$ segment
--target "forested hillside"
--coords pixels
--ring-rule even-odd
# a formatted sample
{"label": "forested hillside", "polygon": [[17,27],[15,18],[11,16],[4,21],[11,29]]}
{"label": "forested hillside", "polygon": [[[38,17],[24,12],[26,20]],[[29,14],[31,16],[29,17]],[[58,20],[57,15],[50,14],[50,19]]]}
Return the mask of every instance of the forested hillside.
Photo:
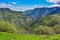
{"label": "forested hillside", "polygon": [[8,8],[0,8],[0,19],[2,19],[6,21],[8,21],[17,25],[18,26],[23,26],[27,24],[32,21],[32,19],[24,13],[23,12],[13,11],[12,11]]}
{"label": "forested hillside", "polygon": [[[10,9],[6,8],[1,8],[0,11],[0,21],[1,19],[0,24],[0,28],[1,30],[0,31],[3,32],[13,33],[24,34],[37,34],[35,35],[45,34],[49,35],[54,34],[59,34],[60,32],[60,13],[51,14],[42,16],[42,17],[35,20],[32,20],[31,17],[30,17],[23,12],[11,11]],[[13,27],[13,28],[12,29],[12,27]],[[10,28],[10,29],[9,30],[9,28]],[[48,30],[48,31],[47,32],[47,30]]]}
{"label": "forested hillside", "polygon": [[26,29],[31,33],[35,32],[33,33],[38,34],[59,34],[60,32],[60,13],[56,14],[50,15],[46,15],[42,17],[41,18],[36,20],[37,21],[32,22],[28,25],[24,28],[28,28]]}

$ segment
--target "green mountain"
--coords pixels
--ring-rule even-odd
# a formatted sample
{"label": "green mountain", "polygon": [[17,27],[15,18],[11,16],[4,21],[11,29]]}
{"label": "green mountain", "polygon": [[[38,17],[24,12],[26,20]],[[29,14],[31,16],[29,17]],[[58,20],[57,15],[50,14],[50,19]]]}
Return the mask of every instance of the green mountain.
{"label": "green mountain", "polygon": [[[28,33],[28,34],[37,34],[37,35],[40,35],[40,34],[47,34],[47,35],[51,35],[51,34],[59,34],[60,33],[60,13],[50,14],[50,15],[44,15],[44,16],[42,16],[41,18],[39,18],[33,21],[33,19],[27,15],[26,13],[23,12],[12,11],[9,8],[0,8],[0,20],[3,20],[2,22],[0,22],[0,29],[3,29],[3,30],[0,30],[0,31],[6,32],[6,30],[8,30],[11,26],[12,25],[12,27],[15,25],[17,26],[17,29],[18,30],[17,33],[25,34]],[[3,22],[3,21],[9,21],[7,23]],[[15,30],[15,29],[12,29],[12,30]],[[3,23],[1,24],[1,23]],[[15,24],[13,25],[13,24]],[[9,23],[8,23],[9,22]],[[11,29],[10,29],[11,30]]]}
{"label": "green mountain", "polygon": [[2,19],[6,21],[8,21],[17,25],[18,26],[23,26],[27,24],[32,21],[32,19],[24,13],[22,12],[12,11],[8,8],[0,8],[0,19]]}

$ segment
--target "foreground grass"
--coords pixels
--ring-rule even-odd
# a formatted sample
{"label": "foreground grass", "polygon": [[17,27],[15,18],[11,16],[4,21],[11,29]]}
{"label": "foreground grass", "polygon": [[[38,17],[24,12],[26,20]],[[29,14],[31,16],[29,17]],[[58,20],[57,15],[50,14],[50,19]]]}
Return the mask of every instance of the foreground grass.
{"label": "foreground grass", "polygon": [[60,35],[47,36],[45,35],[26,35],[16,34],[12,34],[1,32],[0,33],[0,40],[60,40]]}

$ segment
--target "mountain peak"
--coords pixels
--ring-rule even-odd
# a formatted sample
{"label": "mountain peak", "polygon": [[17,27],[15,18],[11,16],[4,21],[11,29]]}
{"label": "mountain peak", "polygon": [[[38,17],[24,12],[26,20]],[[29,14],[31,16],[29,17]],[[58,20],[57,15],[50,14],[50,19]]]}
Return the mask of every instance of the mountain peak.
{"label": "mountain peak", "polygon": [[8,8],[0,8],[0,10],[8,11],[12,11]]}
{"label": "mountain peak", "polygon": [[28,15],[35,20],[36,19],[42,17],[42,16],[51,14],[60,13],[60,7],[58,6],[54,6],[56,7],[48,7],[36,8],[32,10],[24,12],[28,14],[26,15]]}

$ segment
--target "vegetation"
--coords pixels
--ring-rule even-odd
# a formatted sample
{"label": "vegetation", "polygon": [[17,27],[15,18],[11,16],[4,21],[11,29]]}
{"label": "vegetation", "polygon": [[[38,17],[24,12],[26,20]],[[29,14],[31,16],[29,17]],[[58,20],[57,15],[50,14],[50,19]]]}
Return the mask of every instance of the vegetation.
{"label": "vegetation", "polygon": [[[45,15],[38,19],[34,20],[31,20],[33,19],[29,17],[29,16],[22,12],[18,12],[12,11],[8,9],[9,10],[4,9],[6,10],[0,10],[0,40],[60,40],[60,13],[56,14],[49,15]],[[28,34],[29,34],[29,35],[28,36]]]}
{"label": "vegetation", "polygon": [[26,35],[22,34],[12,34],[8,33],[0,32],[0,40],[60,40],[60,35],[59,34],[57,35],[49,35],[51,36],[43,35],[28,35],[24,34]]}
{"label": "vegetation", "polygon": [[5,10],[1,10],[0,15],[0,19],[7,21],[10,21],[8,22],[13,23],[18,26],[22,26],[22,27],[29,23],[31,21],[30,17],[25,14],[26,13],[12,11],[8,9],[8,11],[6,8]]}
{"label": "vegetation", "polygon": [[[22,34],[34,34],[39,35],[44,34],[49,35],[56,34],[60,34],[60,13],[49,15],[45,15],[38,19],[34,20],[31,19],[33,18],[31,18],[23,12],[18,12],[12,11],[8,9],[2,9],[0,12],[0,31],[3,32],[13,33]],[[48,31],[47,32],[47,30],[48,30]]]}
{"label": "vegetation", "polygon": [[45,26],[40,26],[36,28],[35,29],[35,33],[39,35],[43,34],[50,35],[55,34],[54,30],[52,28]]}
{"label": "vegetation", "polygon": [[[58,13],[59,14],[47,15],[46,15],[42,17],[41,18],[36,20],[37,21],[33,21],[25,27],[24,27],[31,35],[31,33],[34,34],[38,34],[36,35],[40,34],[38,35],[43,34],[48,34],[46,35],[55,34],[60,34],[60,30],[59,32],[60,28],[59,30],[60,26],[60,14]],[[48,30],[48,31],[47,32],[47,30]]]}
{"label": "vegetation", "polygon": [[0,20],[0,32],[5,32],[12,33],[16,33],[17,32],[17,28],[14,24],[10,23],[7,21],[6,22],[2,20]]}

